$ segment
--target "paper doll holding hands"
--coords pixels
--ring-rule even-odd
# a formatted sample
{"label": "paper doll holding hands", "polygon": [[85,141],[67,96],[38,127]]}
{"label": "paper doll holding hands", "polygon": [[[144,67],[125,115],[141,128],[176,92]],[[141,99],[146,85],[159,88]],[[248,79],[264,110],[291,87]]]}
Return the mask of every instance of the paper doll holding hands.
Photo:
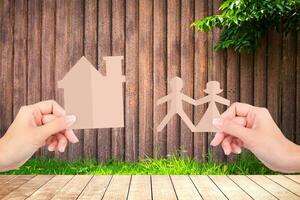
{"label": "paper doll holding hands", "polygon": [[220,93],[223,91],[220,87],[220,86],[219,82],[215,81],[211,81],[207,83],[206,87],[207,88],[203,91],[208,94],[208,95],[200,99],[198,99],[196,105],[200,105],[205,103],[209,103],[208,107],[206,111],[200,121],[197,125],[196,128],[196,132],[215,132],[218,130],[213,126],[212,122],[214,118],[218,118],[221,116],[219,111],[216,105],[216,103],[218,103],[229,106],[230,105],[230,101],[218,95]]}
{"label": "paper doll holding hands", "polygon": [[196,105],[196,101],[193,99],[182,93],[181,91],[183,87],[183,83],[182,79],[178,77],[175,77],[171,79],[170,84],[171,91],[168,95],[163,97],[157,101],[157,105],[159,105],[166,102],[170,102],[169,105],[168,113],[167,114],[157,128],[158,132],[162,130],[171,119],[174,115],[178,114],[181,118],[186,124],[190,130],[194,132],[195,130],[195,126],[184,111],[183,108],[183,101],[187,102],[191,104]]}

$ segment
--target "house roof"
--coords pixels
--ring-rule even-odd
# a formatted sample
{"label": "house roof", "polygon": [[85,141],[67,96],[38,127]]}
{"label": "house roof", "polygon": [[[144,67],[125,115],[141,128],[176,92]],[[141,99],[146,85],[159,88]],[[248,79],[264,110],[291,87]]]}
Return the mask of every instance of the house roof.
{"label": "house roof", "polygon": [[79,60],[69,71],[63,78],[61,81],[58,81],[58,87],[63,89],[64,85],[68,84],[68,82],[81,81],[81,80],[97,75],[95,76],[103,77],[103,75],[86,59],[83,55]]}

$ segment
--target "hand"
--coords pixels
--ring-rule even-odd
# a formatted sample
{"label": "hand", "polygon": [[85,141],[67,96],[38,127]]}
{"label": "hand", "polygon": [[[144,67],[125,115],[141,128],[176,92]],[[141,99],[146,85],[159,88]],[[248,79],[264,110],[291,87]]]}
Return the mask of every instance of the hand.
{"label": "hand", "polygon": [[47,144],[50,151],[57,150],[63,153],[69,140],[72,143],[79,142],[73,131],[68,129],[76,120],[76,116],[71,115],[67,117],[65,112],[55,101],[49,100],[26,106],[21,107],[15,119],[5,134],[0,140],[0,171],[14,169],[22,165],[41,147]]}
{"label": "hand", "polygon": [[238,153],[241,151],[241,147],[244,147],[250,150],[265,165],[272,170],[284,172],[300,172],[300,147],[290,141],[286,138],[273,120],[267,109],[252,106],[247,104],[239,103],[233,103],[229,109],[222,114],[221,118],[214,119],[213,122],[214,126],[220,130],[210,144],[214,146],[222,144],[222,148],[228,156],[231,152]]}

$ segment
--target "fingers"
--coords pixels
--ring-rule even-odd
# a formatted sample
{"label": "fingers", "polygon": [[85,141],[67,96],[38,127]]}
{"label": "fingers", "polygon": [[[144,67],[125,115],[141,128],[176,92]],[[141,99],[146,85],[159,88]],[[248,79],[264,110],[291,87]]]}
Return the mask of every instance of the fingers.
{"label": "fingers", "polygon": [[237,116],[242,117],[246,117],[250,110],[252,110],[254,107],[251,105],[243,103],[241,103],[235,102],[237,103],[233,103],[221,116],[225,119],[231,119]]}
{"label": "fingers", "polygon": [[214,137],[210,144],[210,145],[215,146],[219,145],[223,140],[225,138],[225,134],[222,132],[217,132]]}
{"label": "fingers", "polygon": [[58,117],[54,119],[48,123],[45,124],[36,128],[40,135],[46,139],[47,138],[52,135],[65,130],[67,129],[75,123],[76,119],[77,118],[73,115],[68,115],[70,116],[66,116]]}
{"label": "fingers", "polygon": [[41,112],[43,114],[54,114],[56,116],[63,116],[67,113],[65,111],[56,101],[52,100],[49,100],[45,101],[39,102],[33,105],[34,106],[38,108]]}
{"label": "fingers", "polygon": [[222,145],[221,145],[224,151],[225,155],[229,155],[232,151],[231,145],[232,139],[232,137],[230,136],[226,136],[222,142]]}
{"label": "fingers", "polygon": [[56,135],[58,142],[57,147],[58,151],[63,152],[64,152],[67,145],[67,140],[65,136],[60,133],[56,134]]}
{"label": "fingers", "polygon": [[221,131],[233,136],[234,136],[240,139],[244,142],[250,137],[251,137],[251,129],[249,129],[237,124],[231,120],[228,120],[220,118],[215,118],[213,121],[213,125]]}

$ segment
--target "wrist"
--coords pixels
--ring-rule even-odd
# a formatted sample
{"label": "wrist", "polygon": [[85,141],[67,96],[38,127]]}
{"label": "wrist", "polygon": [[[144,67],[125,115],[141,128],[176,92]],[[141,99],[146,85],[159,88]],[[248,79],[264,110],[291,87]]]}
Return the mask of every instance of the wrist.
{"label": "wrist", "polygon": [[286,166],[284,170],[282,171],[290,173],[300,172],[300,146],[288,140],[288,144],[286,146],[286,152],[283,153],[283,156],[286,156],[286,159],[284,159],[286,164],[285,164]]}

